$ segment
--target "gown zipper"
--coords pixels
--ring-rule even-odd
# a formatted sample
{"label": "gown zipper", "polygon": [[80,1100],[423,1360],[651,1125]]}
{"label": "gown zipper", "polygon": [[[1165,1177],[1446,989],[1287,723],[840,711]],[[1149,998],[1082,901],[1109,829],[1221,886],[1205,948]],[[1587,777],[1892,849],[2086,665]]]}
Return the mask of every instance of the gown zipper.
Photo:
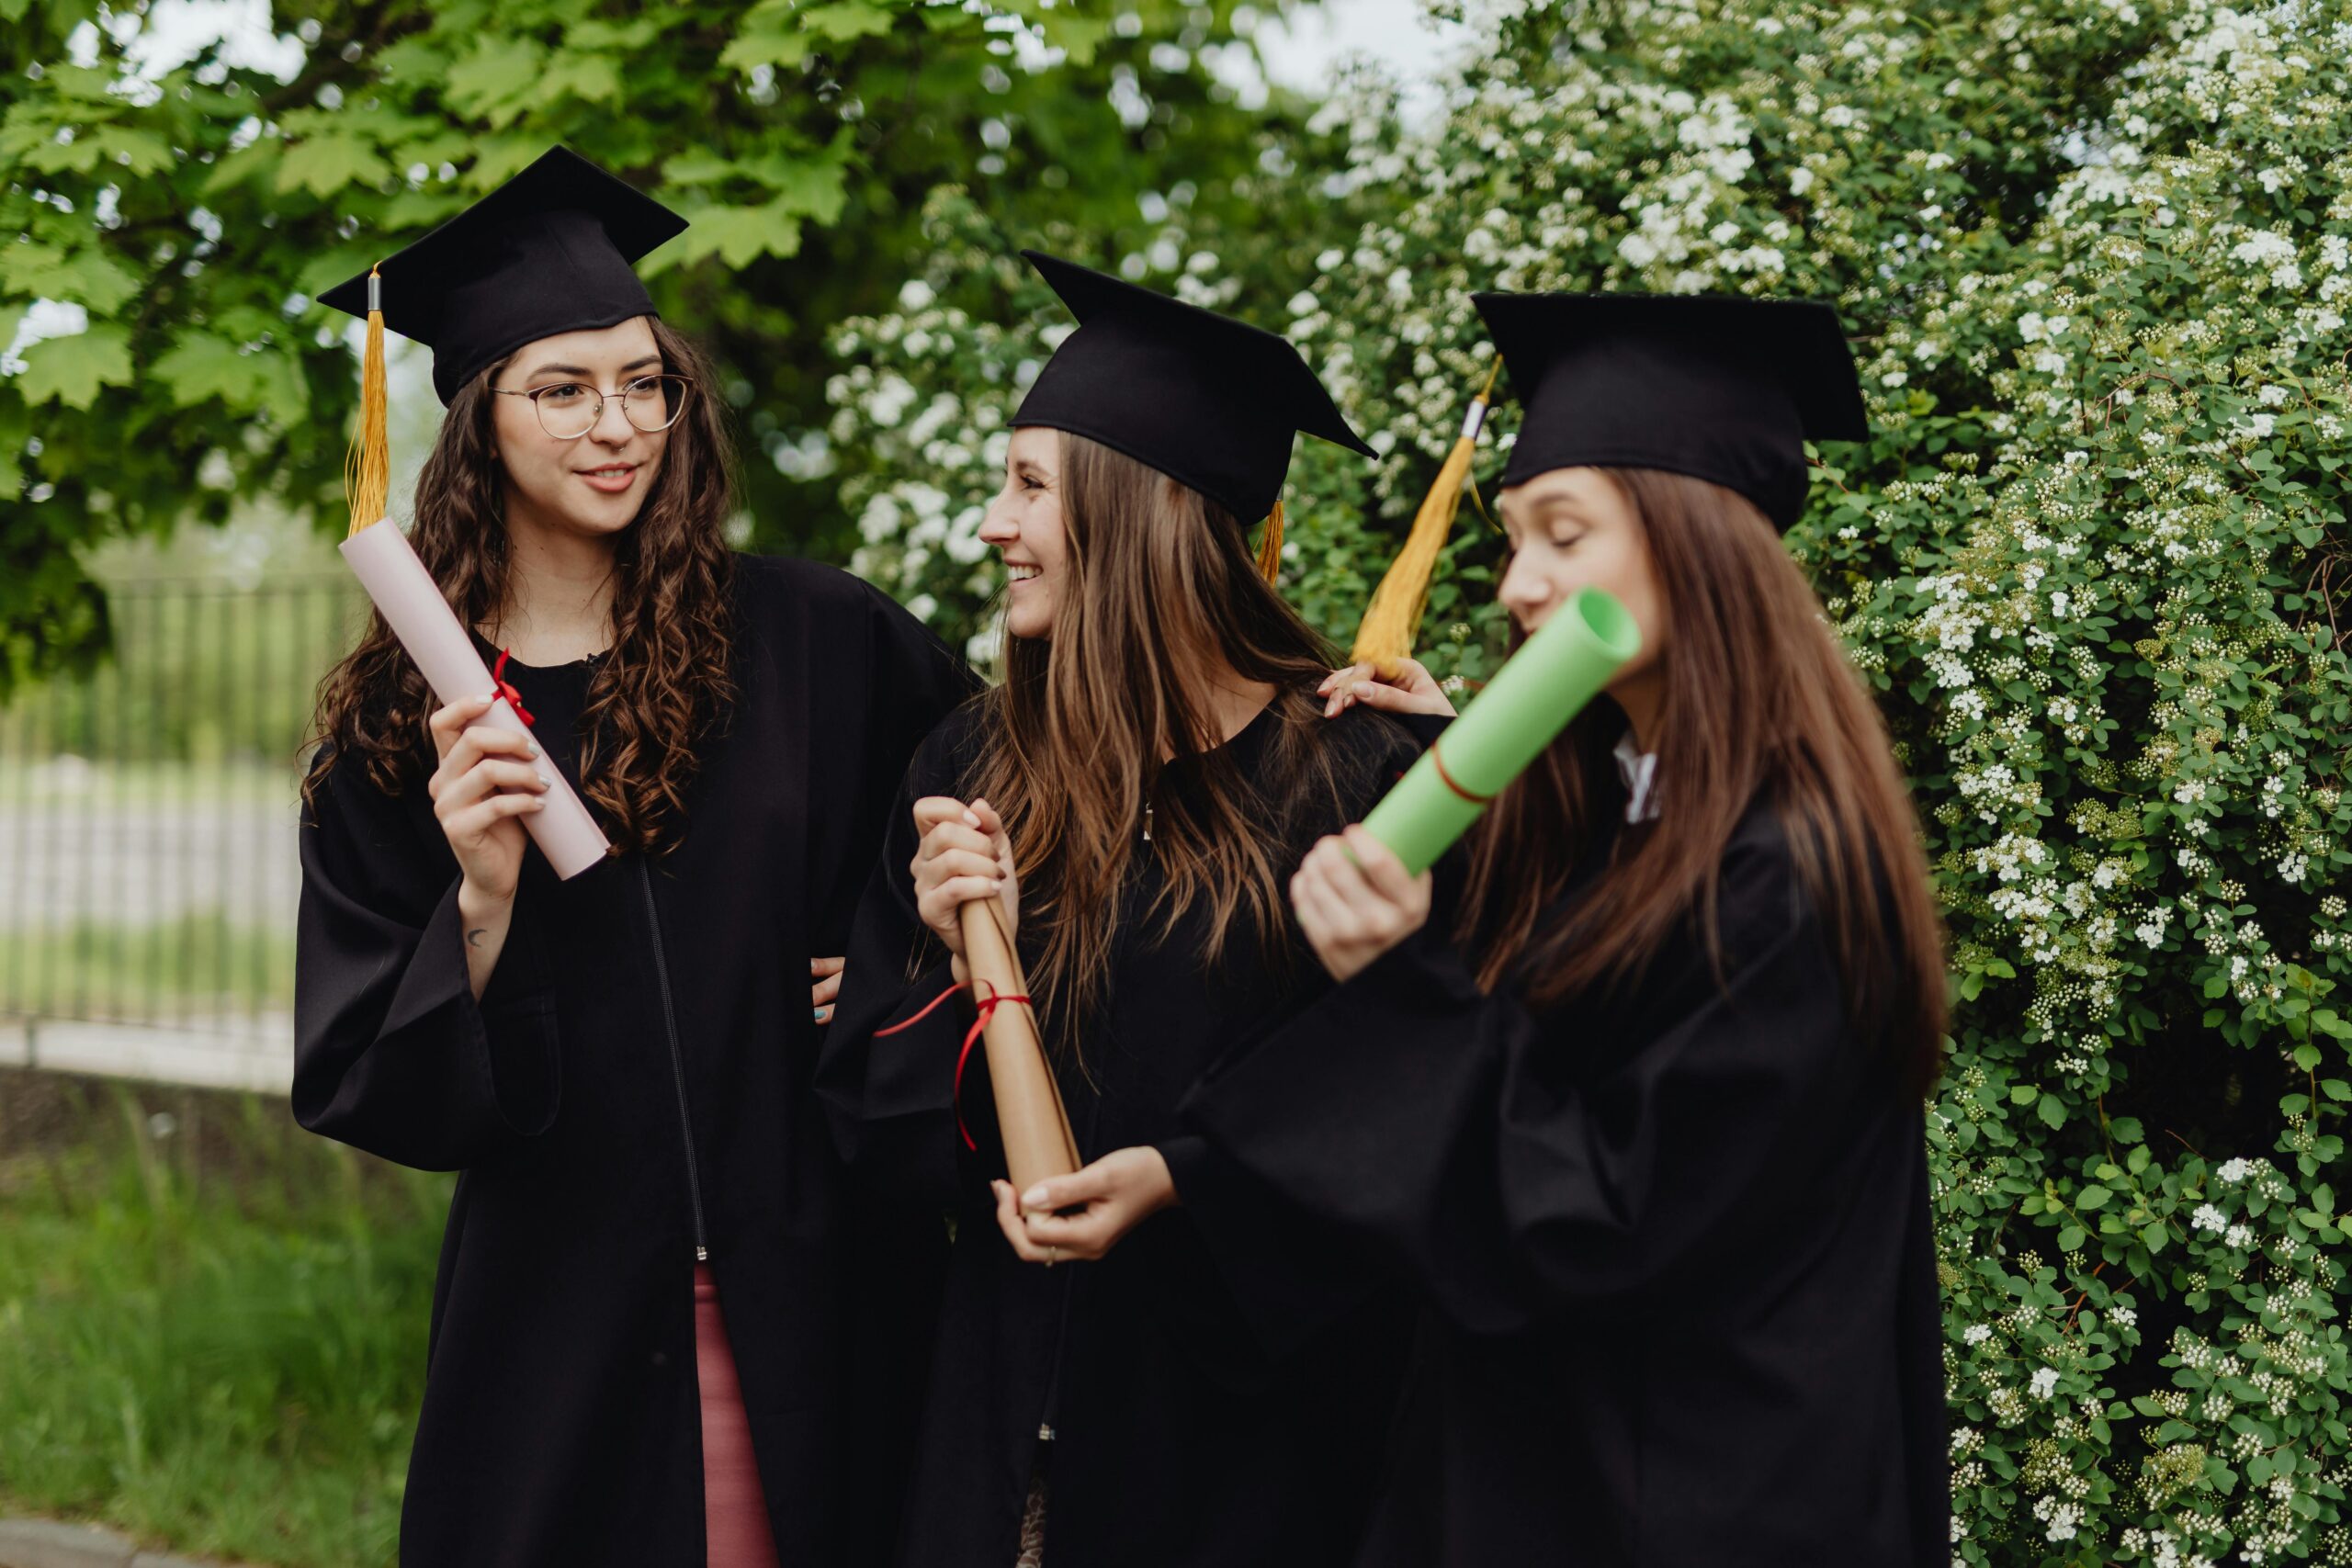
{"label": "gown zipper", "polygon": [[641,857],[637,863],[651,942],[653,959],[677,1100],[685,1160],[695,1261],[707,1261],[708,1252],[698,1168],[684,1064],[660,922],[650,870]]}

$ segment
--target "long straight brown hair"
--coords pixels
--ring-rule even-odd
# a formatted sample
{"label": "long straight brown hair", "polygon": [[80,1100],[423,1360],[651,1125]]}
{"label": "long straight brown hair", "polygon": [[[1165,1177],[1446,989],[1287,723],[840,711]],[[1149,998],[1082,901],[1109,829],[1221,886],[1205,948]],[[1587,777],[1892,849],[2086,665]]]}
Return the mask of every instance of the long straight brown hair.
{"label": "long straight brown hair", "polygon": [[1944,1030],[1947,977],[1939,926],[1915,814],[1879,711],[1840,649],[1812,589],[1759,510],[1734,491],[1694,478],[1648,469],[1604,469],[1639,515],[1671,631],[1657,736],[1663,827],[1626,841],[1566,917],[1545,923],[1545,909],[1604,838],[1595,814],[1622,800],[1611,751],[1625,723],[1614,703],[1589,708],[1500,798],[1474,832],[1458,933],[1489,990],[1510,981],[1538,1006],[1636,982],[1669,939],[1694,919],[1721,975],[1716,911],[1720,863],[1736,828],[1760,794],[1781,816],[1807,892],[1827,928],[1855,1026],[1902,1054],[1908,1088],[1924,1091],[1936,1073]]}
{"label": "long straight brown hair", "polygon": [[[733,701],[731,556],[721,531],[734,502],[733,451],[709,365],[691,342],[656,318],[648,318],[667,371],[693,380],[688,404],[670,431],[661,472],[635,520],[620,537],[614,562],[613,644],[594,671],[581,722],[582,795],[607,834],[622,849],[655,849],[674,842],[697,761],[696,744],[719,723]],[[454,396],[417,482],[412,547],[465,626],[492,626],[505,607],[509,563],[492,385],[513,355],[476,376]],[[384,793],[396,795],[429,768],[426,719],[435,704],[424,680],[380,615],[372,612],[358,645],[320,683],[314,728],[315,750],[303,788],[309,799],[338,758],[347,754]]]}
{"label": "long straight brown hair", "polygon": [[[1007,638],[1001,683],[989,693],[969,787],[1000,809],[1013,848],[1021,885],[1023,936],[1037,943],[1028,979],[1058,1046],[1075,1055],[1080,1021],[1107,992],[1122,894],[1141,853],[1153,853],[1163,880],[1145,916],[1156,939],[1197,908],[1205,910],[1206,962],[1218,964],[1239,920],[1279,964],[1295,960],[1284,887],[1309,830],[1328,830],[1366,780],[1351,777],[1351,751],[1331,744],[1311,691],[1330,670],[1333,651],[1259,574],[1243,525],[1219,503],[1109,446],[1060,432],[1060,479],[1067,572],[1050,638]],[[1239,773],[1196,682],[1218,666],[1275,687],[1267,763],[1255,782]],[[1146,801],[1154,805],[1148,850],[1140,841]]]}

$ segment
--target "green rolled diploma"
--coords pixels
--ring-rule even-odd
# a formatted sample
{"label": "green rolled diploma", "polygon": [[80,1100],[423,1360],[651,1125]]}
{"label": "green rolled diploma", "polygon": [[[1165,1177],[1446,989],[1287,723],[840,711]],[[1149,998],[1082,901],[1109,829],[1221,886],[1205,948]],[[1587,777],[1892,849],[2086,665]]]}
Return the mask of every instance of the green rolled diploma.
{"label": "green rolled diploma", "polygon": [[1494,796],[1514,780],[1640,649],[1640,635],[1634,619],[1619,601],[1603,591],[1587,587],[1563,606],[1509,659],[1487,686],[1373,810],[1363,824],[1417,875],[1436,862],[1472,825]]}

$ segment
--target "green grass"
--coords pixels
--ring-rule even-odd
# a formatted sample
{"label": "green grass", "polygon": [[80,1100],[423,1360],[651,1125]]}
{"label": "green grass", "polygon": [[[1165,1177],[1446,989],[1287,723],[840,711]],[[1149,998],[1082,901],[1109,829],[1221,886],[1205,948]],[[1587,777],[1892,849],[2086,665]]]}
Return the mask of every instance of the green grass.
{"label": "green grass", "polygon": [[394,1560],[401,1487],[422,1384],[426,1314],[449,1179],[393,1168],[294,1129],[283,1101],[0,1073],[0,1511],[96,1520],[177,1551],[306,1568],[387,1564]]}
{"label": "green grass", "polygon": [[9,931],[0,955],[0,1012],[165,1021],[232,1010],[283,1010],[292,1007],[294,942],[292,931],[235,924],[217,910],[141,926],[82,921],[62,930]]}
{"label": "green grass", "polygon": [[285,811],[289,827],[300,797],[300,767],[291,750],[279,761],[226,760],[208,763],[185,761],[104,761],[80,766],[48,757],[31,760],[0,754],[0,809],[23,810],[70,808],[62,818],[71,824],[122,808],[186,807],[244,807]]}

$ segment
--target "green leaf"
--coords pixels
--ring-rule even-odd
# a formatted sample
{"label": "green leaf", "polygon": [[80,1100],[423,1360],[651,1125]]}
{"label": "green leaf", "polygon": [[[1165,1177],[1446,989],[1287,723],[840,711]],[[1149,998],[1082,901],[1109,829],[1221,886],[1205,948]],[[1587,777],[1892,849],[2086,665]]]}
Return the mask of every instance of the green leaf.
{"label": "green leaf", "polygon": [[379,185],[390,178],[392,172],[388,162],[368,144],[352,134],[332,132],[305,139],[284,149],[278,164],[276,187],[282,195],[300,188],[323,200],[354,185]]}
{"label": "green leaf", "polygon": [[151,175],[171,167],[175,160],[174,150],[166,141],[147,131],[118,125],[100,128],[88,139],[107,162],[138,176]]}
{"label": "green leaf", "polygon": [[2052,1130],[2061,1127],[2066,1120],[2067,1112],[2064,1103],[2055,1096],[2042,1096],[2035,1108],[2041,1120]]}
{"label": "green leaf", "polygon": [[44,340],[24,351],[25,367],[15,379],[25,402],[35,405],[55,401],[73,409],[87,410],[95,403],[103,387],[130,385],[134,380],[127,328],[102,324],[74,336]]}
{"label": "green leaf", "polygon": [[1064,49],[1072,63],[1081,66],[1090,65],[1101,43],[1110,33],[1112,23],[1108,18],[1084,17],[1078,16],[1071,7],[1063,6],[1035,15],[1049,46]]}
{"label": "green leaf", "polygon": [[0,284],[9,294],[81,303],[98,315],[113,314],[140,291],[140,281],[133,274],[95,247],[68,253],[48,245],[0,243]]}
{"label": "green leaf", "polygon": [[2058,1235],[2057,1245],[2062,1252],[2071,1252],[2082,1247],[2086,1239],[2086,1233],[2078,1226],[2067,1225],[2062,1227]]}
{"label": "green leaf", "polygon": [[2080,1209],[2095,1209],[2109,1201],[2112,1195],[2107,1188],[2094,1185],[2085,1187],[2075,1195],[2075,1206]]}
{"label": "green leaf", "polygon": [[2039,1096],[2039,1090],[2034,1085],[2012,1085],[2009,1091],[2009,1100],[2014,1104],[2022,1106],[2033,1103]]}
{"label": "green leaf", "polygon": [[451,105],[464,113],[486,119],[494,127],[503,128],[515,119],[540,77],[548,51],[534,40],[522,38],[486,38],[478,42],[474,50],[449,70],[443,87]]}
{"label": "green leaf", "polygon": [[2168,1228],[2161,1223],[2152,1223],[2142,1229],[2141,1239],[2152,1254],[2162,1251],[2169,1238]]}
{"label": "green leaf", "polygon": [[888,34],[894,21],[891,12],[856,0],[842,0],[839,3],[819,6],[801,13],[805,27],[811,32],[834,42],[847,42],[862,37]]}
{"label": "green leaf", "polygon": [[556,56],[541,74],[533,99],[543,106],[556,103],[568,95],[583,102],[603,103],[616,100],[622,94],[622,78],[615,61],[602,54],[562,53]]}
{"label": "green leaf", "polygon": [[779,201],[754,207],[716,206],[694,212],[690,228],[666,249],[674,263],[692,264],[716,253],[731,267],[741,268],[763,254],[786,258],[797,253],[801,219]]}
{"label": "green leaf", "polygon": [[150,375],[171,390],[175,406],[186,408],[217,396],[235,406],[243,403],[254,379],[235,345],[210,333],[192,330],[180,335],[172,347],[149,366]]}

